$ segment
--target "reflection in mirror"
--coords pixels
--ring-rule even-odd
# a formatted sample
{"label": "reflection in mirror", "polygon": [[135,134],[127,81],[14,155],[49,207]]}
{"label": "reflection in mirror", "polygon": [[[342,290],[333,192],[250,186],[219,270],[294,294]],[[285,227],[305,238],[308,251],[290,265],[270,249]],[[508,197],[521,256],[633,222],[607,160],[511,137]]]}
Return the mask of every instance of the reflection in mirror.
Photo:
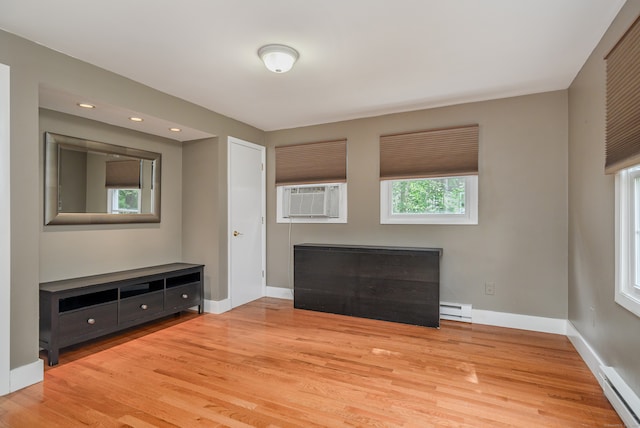
{"label": "reflection in mirror", "polygon": [[59,213],[141,213],[148,214],[152,213],[153,194],[152,181],[154,161],[146,159],[131,158],[126,156],[88,151],[80,151],[60,145],[58,161],[59,166],[58,209]]}
{"label": "reflection in mirror", "polygon": [[160,222],[160,168],[161,154],[50,133],[46,133],[45,186],[45,224],[84,224]]}

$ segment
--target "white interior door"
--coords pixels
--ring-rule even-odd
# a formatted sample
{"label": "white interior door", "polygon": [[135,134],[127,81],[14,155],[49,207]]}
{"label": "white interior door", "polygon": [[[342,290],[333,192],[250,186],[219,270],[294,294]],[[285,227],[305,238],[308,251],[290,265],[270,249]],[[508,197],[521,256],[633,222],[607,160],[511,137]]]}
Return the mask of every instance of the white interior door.
{"label": "white interior door", "polygon": [[264,222],[265,212],[265,147],[230,137],[228,141],[228,196],[229,290],[232,308],[250,302],[266,295],[265,274],[265,226]]}

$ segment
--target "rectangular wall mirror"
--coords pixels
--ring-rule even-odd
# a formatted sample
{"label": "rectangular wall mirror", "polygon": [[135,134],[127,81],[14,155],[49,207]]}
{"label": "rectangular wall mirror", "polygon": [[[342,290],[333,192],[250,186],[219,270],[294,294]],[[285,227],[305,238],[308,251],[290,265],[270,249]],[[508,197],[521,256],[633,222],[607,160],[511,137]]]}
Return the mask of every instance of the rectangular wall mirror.
{"label": "rectangular wall mirror", "polygon": [[160,212],[161,154],[122,146],[93,141],[46,132],[45,137],[45,225],[140,223],[160,223]]}

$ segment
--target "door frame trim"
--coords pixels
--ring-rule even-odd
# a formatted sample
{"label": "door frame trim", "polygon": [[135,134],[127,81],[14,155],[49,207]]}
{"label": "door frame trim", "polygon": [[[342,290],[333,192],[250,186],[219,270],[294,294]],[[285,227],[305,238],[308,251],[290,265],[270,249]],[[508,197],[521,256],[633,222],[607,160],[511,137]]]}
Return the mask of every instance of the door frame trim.
{"label": "door frame trim", "polygon": [[11,232],[10,181],[10,66],[0,63],[0,92],[2,100],[0,107],[0,197],[7,204],[0,214],[0,234],[3,240],[0,244],[0,396],[7,394],[11,391],[10,347],[11,343],[10,317],[11,311],[10,299],[11,281],[11,251],[10,238]]}
{"label": "door frame trim", "polygon": [[232,281],[231,264],[232,260],[231,245],[232,226],[231,221],[231,176],[232,172],[231,165],[231,145],[236,144],[250,148],[259,150],[261,155],[261,161],[263,166],[261,174],[261,208],[263,221],[261,229],[262,241],[261,256],[262,270],[264,274],[261,281],[262,291],[262,296],[266,296],[266,147],[234,137],[228,135],[227,142],[227,236],[227,297],[230,303],[230,308],[233,309],[232,288]]}

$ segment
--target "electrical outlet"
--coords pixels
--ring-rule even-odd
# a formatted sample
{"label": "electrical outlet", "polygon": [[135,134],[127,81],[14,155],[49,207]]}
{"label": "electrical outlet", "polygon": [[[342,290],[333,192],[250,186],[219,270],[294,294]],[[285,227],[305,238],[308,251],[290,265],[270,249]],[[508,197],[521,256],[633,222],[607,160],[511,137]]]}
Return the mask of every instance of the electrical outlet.
{"label": "electrical outlet", "polygon": [[486,282],[485,285],[485,294],[488,295],[495,295],[495,283],[493,282]]}

